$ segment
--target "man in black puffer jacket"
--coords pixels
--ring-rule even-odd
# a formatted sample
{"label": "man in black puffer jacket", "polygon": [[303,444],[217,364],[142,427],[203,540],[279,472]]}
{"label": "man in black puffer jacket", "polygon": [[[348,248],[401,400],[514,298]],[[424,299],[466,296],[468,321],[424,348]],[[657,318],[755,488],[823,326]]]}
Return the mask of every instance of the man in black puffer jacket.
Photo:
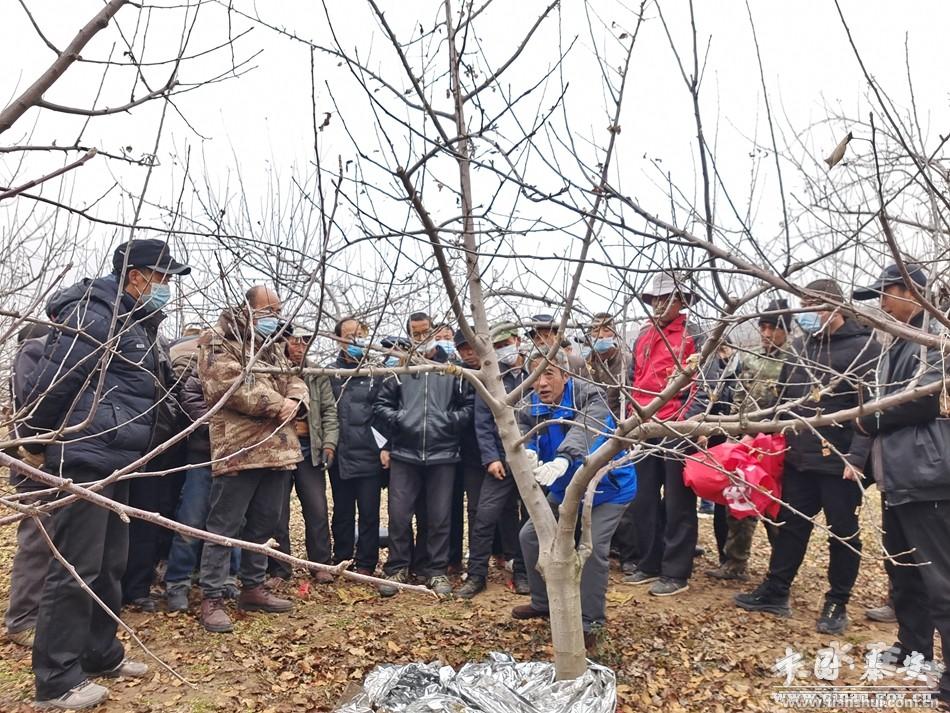
{"label": "man in black puffer jacket", "polygon": [[[934,657],[934,630],[942,637],[944,664],[950,655],[950,512],[950,421],[945,391],[929,395],[859,419],[855,424],[857,432],[865,437],[867,448],[858,448],[845,475],[858,480],[870,450],[871,471],[885,502],[882,512],[885,550],[900,564],[885,560],[897,622],[899,641],[890,652],[898,665],[909,666],[905,658],[917,652],[929,663]],[[895,338],[883,355],[877,376],[882,398],[915,387],[926,387],[946,378],[946,356],[937,348],[926,349],[906,339]],[[855,291],[855,300],[881,298],[881,309],[899,322],[923,329],[924,313],[914,294],[925,294],[928,277],[920,265],[906,265],[914,290],[907,286],[896,263],[887,267],[875,285]],[[945,705],[950,703],[950,667],[946,667],[940,680],[938,696]]]}
{"label": "man in black puffer jacket", "polygon": [[[426,547],[429,558],[428,585],[441,597],[453,591],[446,575],[448,566],[451,504],[456,465],[460,460],[460,435],[472,425],[474,393],[464,387],[458,378],[446,373],[428,372],[419,374],[404,375],[384,381],[374,404],[374,425],[389,438],[390,478],[388,499],[389,519],[389,555],[384,571],[389,579],[401,583],[408,582],[412,539],[412,518],[419,494],[424,493],[428,526]],[[447,359],[446,351],[432,342],[420,348],[428,360],[444,363]],[[396,587],[379,587],[383,597],[396,594]]]}
{"label": "man in black puffer jacket", "polygon": [[[170,297],[169,282],[173,276],[187,274],[191,269],[175,261],[161,240],[134,240],[119,247],[114,256],[114,273],[79,285],[60,294],[47,309],[61,326],[50,333],[43,356],[29,379],[29,413],[20,433],[38,439],[25,447],[44,456],[46,470],[81,484],[98,480],[142,457],[156,441],[158,404],[171,397],[162,386],[162,363],[156,329],[163,307]],[[88,680],[94,676],[144,676],[147,666],[125,660],[123,647],[116,637],[116,625],[61,565],[54,564],[49,571],[40,603],[33,652],[37,707],[60,709],[89,707],[107,698],[107,689]],[[121,582],[128,550],[128,528],[114,512],[81,499],[56,511],[54,544],[82,579],[113,612],[121,606]],[[127,481],[103,488],[102,494],[123,503],[128,499]]]}
{"label": "man in black puffer jacket", "polygon": [[[788,436],[782,490],[783,507],[776,521],[783,522],[774,541],[767,578],[756,590],[735,596],[736,605],[748,611],[761,611],[783,616],[789,616],[789,589],[805,556],[813,525],[812,519],[822,510],[833,538],[829,538],[828,592],[816,629],[823,634],[841,634],[847,627],[846,607],[859,570],[861,545],[857,510],[863,498],[859,484],[842,478],[845,459],[852,451],[855,434],[850,422],[814,429],[804,428]],[[794,415],[805,419],[853,408],[869,400],[869,389],[881,350],[870,329],[836,311],[816,310],[799,314],[796,319],[807,336],[797,349],[798,355],[784,364],[779,380],[783,400],[800,402],[793,408]],[[802,300],[803,308],[821,306],[823,296],[834,303],[844,300],[839,286],[832,280],[816,280],[806,287],[822,297]]]}
{"label": "man in black puffer jacket", "polygon": [[[333,563],[355,559],[356,572],[374,576],[379,557],[379,534],[382,469],[379,446],[372,430],[373,406],[382,378],[378,376],[353,376],[341,375],[330,378],[330,384],[337,402],[339,429],[337,456],[329,471],[334,505],[332,517]],[[338,357],[330,366],[340,369],[355,369],[366,364],[370,356],[367,349],[369,332],[368,326],[355,317],[345,317],[335,324],[335,334],[340,340]],[[354,540],[358,512],[358,538]]]}

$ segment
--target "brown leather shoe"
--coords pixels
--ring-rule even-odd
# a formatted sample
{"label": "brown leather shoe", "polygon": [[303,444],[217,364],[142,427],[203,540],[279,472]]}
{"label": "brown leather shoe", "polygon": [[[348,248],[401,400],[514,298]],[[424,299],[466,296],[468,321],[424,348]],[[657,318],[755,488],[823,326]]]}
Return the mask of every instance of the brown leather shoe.
{"label": "brown leather shoe", "polygon": [[203,627],[208,631],[214,633],[230,633],[233,629],[233,625],[224,607],[223,599],[217,598],[210,598],[208,599],[203,599],[201,604],[200,621]]}
{"label": "brown leather shoe", "polygon": [[263,585],[247,589],[243,589],[239,597],[237,605],[239,609],[246,611],[259,611],[271,613],[280,613],[287,612],[293,609],[293,604],[290,600],[279,598],[270,593]]}
{"label": "brown leather shoe", "polygon": [[519,620],[525,620],[537,618],[549,619],[549,611],[536,609],[530,603],[516,606],[512,609],[511,614],[512,618]]}
{"label": "brown leather shoe", "polygon": [[328,571],[324,570],[316,570],[313,575],[313,581],[318,584],[329,584],[333,583],[335,579],[332,573]]}

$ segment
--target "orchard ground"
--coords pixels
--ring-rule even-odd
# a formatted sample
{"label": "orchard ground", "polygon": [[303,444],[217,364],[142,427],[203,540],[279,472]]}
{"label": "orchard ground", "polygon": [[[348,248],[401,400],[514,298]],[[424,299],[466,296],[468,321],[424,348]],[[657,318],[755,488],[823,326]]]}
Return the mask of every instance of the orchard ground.
{"label": "orchard ground", "polygon": [[[507,590],[505,573],[493,569],[489,589],[471,602],[435,600],[405,592],[384,601],[371,588],[342,581],[321,587],[299,575],[286,589],[297,605],[292,615],[238,614],[233,635],[208,634],[198,624],[194,614],[124,613],[124,618],[152,651],[194,685],[181,683],[125,639],[129,654],[152,665],[146,679],[109,681],[111,701],[97,710],[140,713],[164,711],[173,713],[328,711],[377,664],[440,660],[455,666],[482,659],[491,651],[507,651],[519,659],[551,660],[552,653],[546,622],[515,622],[508,616],[512,606],[528,600]],[[881,604],[887,596],[887,581],[881,561],[864,560],[849,611],[852,626],[840,637],[821,636],[814,630],[826,587],[827,537],[817,529],[792,593],[793,615],[789,620],[742,612],[731,603],[734,592],[757,585],[766,571],[769,548],[763,528],[757,529],[749,583],[718,583],[702,574],[716,564],[712,519],[700,520],[700,539],[708,554],[696,560],[696,571],[687,594],[668,598],[651,597],[646,588],[622,585],[619,570],[612,570],[608,598],[608,626],[598,660],[614,669],[618,680],[618,712],[639,711],[659,706],[666,711],[776,711],[770,695],[786,682],[771,669],[790,647],[801,653],[807,677],[798,683],[832,685],[813,676],[816,653],[836,640],[842,646],[853,645],[854,669],[844,666],[837,684],[858,685],[864,669],[865,643],[896,640],[896,625],[875,624],[864,619],[864,608]],[[33,691],[29,652],[4,641],[0,645],[0,711],[30,711]],[[880,502],[873,489],[862,512],[862,533],[866,552],[880,556]],[[5,608],[14,546],[14,527],[0,528],[0,605]],[[296,548],[302,549],[302,525],[296,499],[293,529]]]}

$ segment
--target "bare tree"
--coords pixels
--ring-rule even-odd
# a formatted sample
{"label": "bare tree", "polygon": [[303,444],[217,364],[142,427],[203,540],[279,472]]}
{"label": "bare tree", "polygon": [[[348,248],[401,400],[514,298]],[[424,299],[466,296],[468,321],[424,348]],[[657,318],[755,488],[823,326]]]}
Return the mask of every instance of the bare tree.
{"label": "bare tree", "polygon": [[[353,313],[372,323],[373,355],[352,374],[388,375],[439,371],[462,375],[492,409],[513,473],[540,540],[540,568],[548,589],[557,676],[574,679],[586,669],[578,582],[591,549],[590,510],[598,481],[624,450],[639,458],[664,437],[701,451],[707,437],[818,429],[946,389],[946,379],[874,400],[847,411],[795,419],[790,401],[759,411],[671,422],[656,418],[662,406],[686,390],[709,391],[702,372],[725,335],[758,319],[767,292],[815,298],[803,285],[820,274],[854,286],[884,259],[904,262],[904,231],[923,231],[912,252],[938,277],[946,264],[948,218],[945,138],[933,143],[920,128],[915,109],[903,117],[868,73],[874,118],[829,117],[830,145],[813,146],[814,127],[784,135],[769,109],[769,137],[751,159],[775,161],[782,225],[778,231],[755,224],[750,207],[756,186],[728,186],[719,168],[700,92],[706,64],[699,19],[691,2],[686,35],[649,0],[608,20],[593,2],[580,5],[585,25],[565,27],[562,3],[553,2],[527,18],[518,42],[501,48],[489,38],[493,22],[509,22],[509,7],[442,0],[424,20],[387,15],[375,0],[366,0],[363,17],[386,41],[382,50],[341,35],[337,10],[322,4],[332,39],[314,42],[229,4],[226,16],[310,47],[313,167],[289,179],[273,176],[264,207],[256,208],[241,186],[221,191],[210,176],[190,171],[190,154],[177,156],[185,168],[176,200],[147,198],[158,150],[139,157],[99,149],[97,156],[141,171],[130,214],[104,219],[66,194],[50,197],[31,189],[62,183],[101,147],[18,144],[0,148],[4,154],[64,154],[68,160],[52,171],[16,166],[0,199],[22,211],[3,245],[1,283],[21,305],[3,314],[3,345],[23,320],[45,322],[36,309],[62,281],[62,268],[42,230],[50,221],[74,219],[63,240],[81,261],[80,239],[96,225],[130,237],[146,231],[201,245],[192,252],[208,277],[183,296],[179,321],[208,321],[212,309],[233,301],[250,278],[271,281],[292,296],[291,316],[312,320],[323,340],[316,350],[338,349],[329,329],[335,319]],[[492,346],[491,320],[546,304],[559,311],[559,338],[604,307],[625,316],[645,313],[639,296],[651,273],[672,267],[684,271],[705,300],[698,310],[708,340],[698,357],[680,366],[651,404],[634,406],[615,430],[577,421],[571,425],[607,439],[575,472],[556,518],[530,467],[516,413],[545,364],[540,364],[515,393],[506,394]],[[641,197],[621,185],[617,158],[632,73],[649,60],[636,54],[640,34],[663,29],[692,109],[697,170],[692,183],[679,184],[657,167],[659,198]],[[81,59],[79,51],[130,2],[107,3],[62,52],[46,40],[57,59],[0,117],[6,137],[28,111],[69,113],[89,117],[163,103],[155,146],[177,95],[202,83],[182,84],[194,20],[203,3],[184,3],[180,50],[162,64],[161,80],[145,81],[148,66],[119,32],[131,61],[101,60],[133,74],[133,99],[111,109],[68,110],[43,98],[58,77]],[[0,455],[65,498],[26,508],[15,494],[0,498],[14,513],[0,524],[48,513],[78,498],[220,544],[237,544],[315,570],[322,566],[276,553],[266,545],[225,540],[109,499],[97,493],[118,480],[139,477],[145,464],[212,418],[221,401],[201,420],[99,482],[80,486]],[[407,367],[380,368],[381,336],[401,331],[402,314],[421,303],[434,314],[456,321],[479,355],[481,370],[431,363],[411,353]],[[917,329],[843,299],[828,306],[872,325],[880,332],[948,353],[945,298],[938,290],[916,296],[931,317],[930,328]],[[361,98],[359,105],[339,106],[333,90],[316,81],[321,62],[341,63]],[[351,141],[351,157],[327,161],[320,139],[329,122]],[[844,162],[826,172],[820,159],[847,131],[855,132]],[[805,184],[807,201],[795,202],[786,187],[792,174]],[[595,76],[597,91],[578,92],[567,77]],[[62,428],[31,442],[53,443],[71,434]],[[99,345],[103,365],[116,356],[112,342]],[[14,450],[28,442],[12,433],[0,446]],[[6,419],[10,428],[29,415],[23,409]],[[229,76],[239,75],[245,63],[231,60]],[[315,368],[308,375],[338,375],[340,370]],[[558,341],[545,355],[550,363],[562,348]],[[142,214],[149,209],[163,221],[147,222]],[[209,51],[231,48],[240,34]],[[376,580],[335,569],[363,583]],[[833,385],[847,375],[825,373]]]}

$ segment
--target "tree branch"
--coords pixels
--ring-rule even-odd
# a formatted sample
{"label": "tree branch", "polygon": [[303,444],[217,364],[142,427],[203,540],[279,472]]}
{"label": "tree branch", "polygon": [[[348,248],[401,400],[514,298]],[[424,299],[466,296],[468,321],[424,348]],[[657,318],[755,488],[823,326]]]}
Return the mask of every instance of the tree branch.
{"label": "tree branch", "polygon": [[12,127],[26,111],[42,100],[42,96],[79,57],[81,51],[94,36],[108,25],[112,18],[129,0],[110,0],[79,32],[48,69],[28,88],[0,113],[0,134]]}

